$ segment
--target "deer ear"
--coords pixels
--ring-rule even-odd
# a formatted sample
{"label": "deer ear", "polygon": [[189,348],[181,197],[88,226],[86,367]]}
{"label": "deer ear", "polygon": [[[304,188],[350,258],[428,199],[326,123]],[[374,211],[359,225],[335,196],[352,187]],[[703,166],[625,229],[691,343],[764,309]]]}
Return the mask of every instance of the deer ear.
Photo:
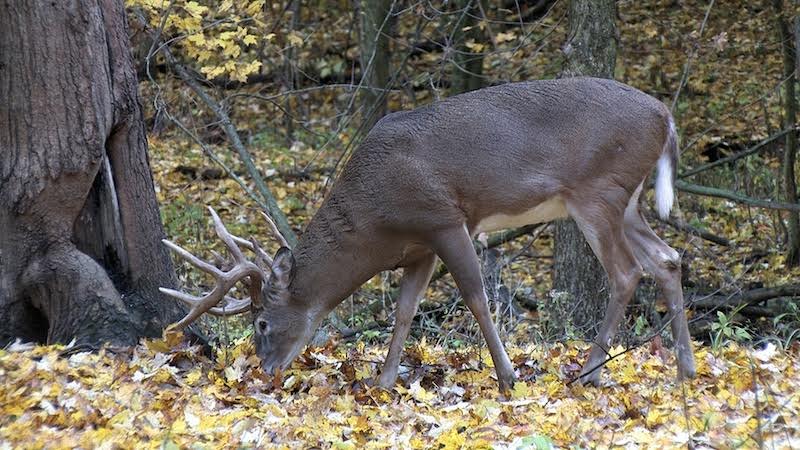
{"label": "deer ear", "polygon": [[270,281],[270,285],[278,289],[287,289],[289,286],[294,276],[294,269],[295,263],[294,258],[290,249],[286,247],[283,247],[279,249],[274,258],[271,270]]}

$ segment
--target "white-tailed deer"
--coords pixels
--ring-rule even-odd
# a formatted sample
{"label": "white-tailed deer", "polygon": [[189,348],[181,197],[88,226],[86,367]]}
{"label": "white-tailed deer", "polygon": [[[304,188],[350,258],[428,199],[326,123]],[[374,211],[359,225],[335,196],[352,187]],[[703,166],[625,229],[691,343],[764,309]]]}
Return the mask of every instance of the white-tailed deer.
{"label": "white-tailed deer", "polygon": [[[410,111],[390,114],[379,121],[353,154],[293,251],[283,245],[272,261],[254,242],[230,236],[212,209],[216,229],[233,256],[233,266],[223,270],[202,261],[171,243],[166,243],[194,265],[218,278],[215,290],[201,298],[169,290],[163,291],[192,305],[191,312],[177,325],[185,326],[206,311],[217,314],[253,311],[255,345],[265,371],[286,368],[304,347],[326,314],[378,272],[404,267],[397,304],[395,329],[380,379],[385,388],[395,385],[402,350],[419,301],[430,279],[438,255],[453,276],[465,302],[478,321],[493,360],[500,388],[509,389],[516,375],[492,320],[472,239],[477,233],[570,217],[574,218],[608,275],[611,291],[607,312],[582,373],[582,381],[598,384],[601,364],[643,270],[653,273],[668,302],[680,378],[696,374],[684,309],[678,253],[659,239],[642,217],[637,205],[647,176],[658,165],[655,201],[659,216],[666,217],[671,209],[678,154],[674,122],[667,108],[656,99],[624,84],[604,79],[574,78],[507,84],[474,91]],[[225,309],[216,306],[237,281],[250,277],[250,299],[229,301]],[[246,261],[238,245],[255,250],[259,264]]]}

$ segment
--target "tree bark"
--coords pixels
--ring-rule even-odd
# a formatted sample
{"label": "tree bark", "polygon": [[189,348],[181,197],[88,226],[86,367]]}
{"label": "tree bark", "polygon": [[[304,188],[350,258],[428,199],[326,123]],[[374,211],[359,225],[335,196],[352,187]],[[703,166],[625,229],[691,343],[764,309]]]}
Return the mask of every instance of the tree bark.
{"label": "tree bark", "polygon": [[[554,290],[559,293],[549,307],[572,311],[563,331],[576,334],[580,337],[591,338],[595,335],[603,317],[609,294],[607,276],[574,221],[565,219],[554,224]],[[614,0],[571,0],[569,7],[569,36],[563,48],[565,60],[562,76],[590,76],[613,78],[617,45],[616,8]],[[561,315],[557,311],[553,311],[554,316]]]}
{"label": "tree bark", "polygon": [[159,335],[165,325],[180,318],[183,309],[174,302],[162,299],[158,286],[175,287],[172,264],[166,248],[159,242],[164,236],[147,155],[147,145],[138,96],[137,80],[129,48],[127,23],[123,3],[118,0],[83,0],[70,2],[0,1],[0,231],[0,346],[18,337],[29,341],[99,343],[131,344],[144,335]]}
{"label": "tree bark", "polygon": [[362,129],[369,130],[387,112],[387,96],[385,90],[389,88],[390,76],[390,58],[389,37],[394,25],[395,18],[391,11],[395,0],[361,0],[360,5],[360,59],[362,78],[362,84],[369,89],[363,89],[361,95],[361,107],[364,124]]}
{"label": "tree bark", "polygon": [[[784,87],[783,106],[783,129],[795,128],[796,123],[797,101],[795,91],[796,77],[796,55],[791,32],[786,18],[782,0],[773,0],[779,38],[782,45],[782,55],[784,70],[783,76],[786,80]],[[795,173],[795,164],[797,148],[797,132],[789,132],[785,138],[784,154],[782,171],[784,199],[788,203],[798,203]],[[800,215],[796,212],[788,212],[787,223],[786,262],[790,266],[800,265]],[[796,34],[800,22],[796,17],[794,22]]]}
{"label": "tree bark", "polygon": [[[296,69],[293,63],[296,57],[296,50],[293,45],[284,52],[283,69],[284,75],[283,84],[285,92],[291,92],[295,90],[296,86]],[[295,140],[294,131],[295,112],[293,112],[292,97],[287,95],[284,99],[283,105],[284,113],[284,124],[286,131],[287,144],[291,146]],[[289,13],[291,17],[289,21],[289,27],[292,32],[297,29],[302,5],[300,0],[289,0]]]}
{"label": "tree bark", "polygon": [[480,20],[478,19],[488,8],[488,2],[484,0],[458,0],[456,4],[459,10],[464,11],[456,14],[453,33],[453,40],[456,51],[453,57],[453,72],[450,93],[453,95],[478,89],[483,87],[483,54],[484,50],[474,51],[466,45],[470,40],[478,44],[483,44],[485,40],[485,34],[479,26]]}

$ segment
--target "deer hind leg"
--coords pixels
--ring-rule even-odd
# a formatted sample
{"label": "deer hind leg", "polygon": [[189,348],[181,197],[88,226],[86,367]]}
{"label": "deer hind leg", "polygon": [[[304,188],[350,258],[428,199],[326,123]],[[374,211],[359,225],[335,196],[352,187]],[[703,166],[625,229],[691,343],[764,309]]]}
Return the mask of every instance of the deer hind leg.
{"label": "deer hind leg", "polygon": [[411,265],[405,267],[401,281],[395,317],[395,326],[389,348],[379,380],[379,385],[384,388],[389,389],[393,387],[397,378],[401,355],[421,296],[430,281],[436,262],[436,255],[431,253]]}
{"label": "deer hind leg", "polygon": [[[626,308],[641,277],[642,268],[630,248],[624,233],[623,208],[615,205],[619,203],[625,205],[624,201],[609,203],[600,200],[586,206],[568,205],[568,209],[578,225],[590,246],[605,270],[608,277],[611,291],[604,319],[593,345],[588,360],[584,365],[580,377],[581,382],[599,385],[600,379],[600,370],[607,358],[607,353]],[[627,194],[619,193],[620,198],[627,199]]]}
{"label": "deer hind leg", "polygon": [[465,227],[439,232],[431,241],[431,245],[451,273],[461,293],[465,303],[477,320],[492,357],[501,392],[507,392],[512,386],[515,379],[514,369],[501,341],[491,316],[481,274],[479,261],[470,237]]}
{"label": "deer hind leg", "polygon": [[673,337],[675,343],[679,378],[693,378],[695,374],[695,362],[691,347],[689,331],[685,312],[681,281],[680,258],[679,254],[660,239],[644,220],[635,204],[626,210],[625,217],[625,232],[636,256],[647,272],[653,275],[667,301],[671,317],[670,323]]}

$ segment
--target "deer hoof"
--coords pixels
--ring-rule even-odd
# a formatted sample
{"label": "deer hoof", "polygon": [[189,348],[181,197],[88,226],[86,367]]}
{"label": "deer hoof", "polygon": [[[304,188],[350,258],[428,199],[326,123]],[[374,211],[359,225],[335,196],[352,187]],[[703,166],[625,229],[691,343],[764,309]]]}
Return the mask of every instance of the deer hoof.
{"label": "deer hoof", "polygon": [[582,372],[579,376],[578,381],[584,385],[592,385],[596,387],[600,387],[600,371],[601,370],[597,369],[589,373]]}
{"label": "deer hoof", "polygon": [[678,371],[678,380],[680,381],[685,380],[692,379],[696,377],[696,371],[693,365],[691,367],[687,367],[679,368]]}
{"label": "deer hoof", "polygon": [[397,379],[396,377],[385,377],[381,375],[378,381],[377,386],[383,389],[391,391],[395,387]]}
{"label": "deer hoof", "polygon": [[511,391],[516,380],[516,378],[513,374],[505,376],[498,376],[499,389],[501,393],[507,393]]}

